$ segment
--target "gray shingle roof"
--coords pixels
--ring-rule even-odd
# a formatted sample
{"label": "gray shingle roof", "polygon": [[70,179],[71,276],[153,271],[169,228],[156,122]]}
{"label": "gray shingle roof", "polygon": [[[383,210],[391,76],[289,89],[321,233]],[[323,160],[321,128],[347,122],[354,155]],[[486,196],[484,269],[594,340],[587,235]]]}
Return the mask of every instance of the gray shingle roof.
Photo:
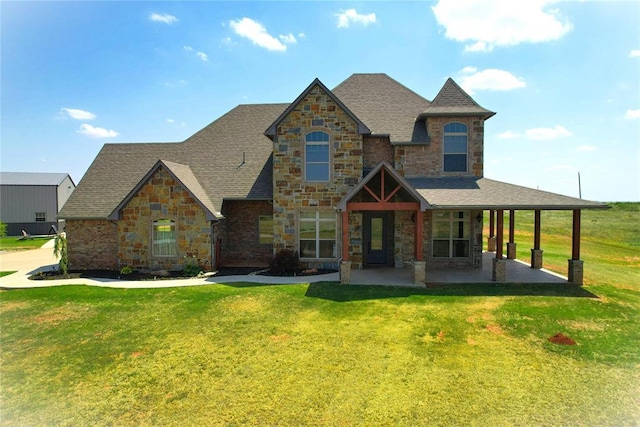
{"label": "gray shingle roof", "polygon": [[18,172],[0,172],[0,185],[15,185],[38,186],[58,186],[65,178],[69,176],[67,173],[40,173]]}
{"label": "gray shingle roof", "polygon": [[463,115],[476,114],[482,116],[486,119],[492,117],[496,113],[482,107],[478,104],[461,88],[457,85],[453,79],[448,78],[443,87],[428,107],[422,112],[421,117],[444,115]]}
{"label": "gray shingle roof", "polygon": [[422,138],[426,136],[419,133],[414,135],[416,119],[430,104],[428,100],[407,88],[385,74],[353,74],[353,75],[333,89],[333,93],[370,129],[373,134],[389,135],[391,142],[410,142],[416,138]]}
{"label": "gray shingle roof", "polygon": [[484,178],[474,177],[438,177],[434,178],[407,178],[406,181],[417,189],[418,193],[435,209],[539,209],[550,210],[589,209],[608,208],[604,204],[557,194]]}
{"label": "gray shingle roof", "polygon": [[61,211],[60,217],[68,219],[79,218],[107,218],[119,204],[160,159],[188,166],[208,196],[216,212],[220,212],[223,198],[271,199],[272,195],[272,174],[270,159],[272,152],[272,142],[262,133],[289,104],[262,104],[258,105],[240,105],[224,115],[181,143],[152,143],[106,144],[102,149]]}

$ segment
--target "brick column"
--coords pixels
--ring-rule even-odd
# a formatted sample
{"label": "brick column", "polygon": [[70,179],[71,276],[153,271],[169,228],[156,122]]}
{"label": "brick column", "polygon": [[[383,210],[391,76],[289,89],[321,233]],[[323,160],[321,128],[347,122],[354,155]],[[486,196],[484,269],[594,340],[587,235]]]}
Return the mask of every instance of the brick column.
{"label": "brick column", "polygon": [[537,249],[531,249],[531,268],[538,269],[542,268],[543,266],[543,250]]}
{"label": "brick column", "polygon": [[574,260],[570,259],[568,262],[568,282],[579,285],[583,285],[583,269],[584,261],[580,260]]}
{"label": "brick column", "polygon": [[493,258],[492,273],[492,280],[496,282],[506,282],[506,264],[507,260],[503,259]]}
{"label": "brick column", "polygon": [[516,243],[512,242],[508,242],[510,243],[507,243],[507,259],[515,259],[516,257]]}
{"label": "brick column", "polygon": [[424,284],[426,279],[426,261],[420,261],[416,260],[413,264],[412,275],[412,282],[415,284]]}

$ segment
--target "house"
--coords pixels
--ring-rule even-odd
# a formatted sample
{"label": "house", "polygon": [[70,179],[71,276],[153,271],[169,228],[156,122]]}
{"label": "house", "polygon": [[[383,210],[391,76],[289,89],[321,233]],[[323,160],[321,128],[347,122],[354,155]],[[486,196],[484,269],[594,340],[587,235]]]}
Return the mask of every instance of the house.
{"label": "house", "polygon": [[32,235],[49,235],[53,225],[60,231],[64,226],[64,222],[58,218],[58,214],[75,189],[75,185],[68,173],[37,173],[15,172],[0,172],[0,221],[7,224],[7,235],[12,236],[22,235],[23,230]]}
{"label": "house", "polygon": [[[482,265],[483,211],[491,211],[489,244],[495,247],[494,280],[504,281],[503,230],[504,211],[535,210],[537,247],[532,248],[532,267],[542,267],[539,212],[548,208],[574,211],[574,252],[569,264],[570,281],[582,283],[582,262],[579,258],[579,222],[581,209],[604,208],[602,204],[526,188],[484,178],[484,122],[496,114],[480,106],[450,78],[431,102],[384,74],[354,74],[331,91],[317,78],[290,104],[239,105],[181,143],[108,144],[103,147],[60,215],[67,219],[69,265],[71,269],[118,268],[182,269],[189,258],[212,270],[220,266],[265,266],[278,251],[288,248],[299,252],[302,261],[310,267],[340,268],[342,282],[348,284],[351,270],[381,266],[412,268],[414,282],[423,283],[430,268],[477,268]],[[506,256],[514,257],[515,244],[510,233]]]}

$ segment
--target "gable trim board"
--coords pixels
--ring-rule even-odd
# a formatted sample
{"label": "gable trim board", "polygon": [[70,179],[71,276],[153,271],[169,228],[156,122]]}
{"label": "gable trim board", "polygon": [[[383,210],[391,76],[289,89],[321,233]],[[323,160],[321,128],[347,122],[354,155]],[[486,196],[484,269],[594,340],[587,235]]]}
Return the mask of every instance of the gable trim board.
{"label": "gable trim board", "polygon": [[[264,264],[270,254],[286,248],[299,251],[302,238],[309,240],[311,231],[300,227],[300,212],[319,211],[336,213],[335,259],[304,260],[311,267],[338,266],[338,254],[346,253],[357,268],[362,268],[362,209],[390,210],[394,264],[400,266],[424,258],[428,267],[479,267],[483,226],[472,220],[467,259],[437,260],[432,255],[432,219],[437,211],[466,211],[475,218],[484,210],[574,210],[607,208],[602,204],[483,178],[484,121],[496,114],[477,103],[451,79],[447,80],[432,102],[383,74],[354,74],[331,91],[316,77],[292,103],[239,105],[180,143],[105,144],[60,215],[75,222],[69,237],[70,258],[81,268],[93,268],[82,252],[93,246],[112,259],[111,265],[118,265],[121,253],[126,252],[130,232],[120,230],[120,213],[160,168],[185,190],[200,210],[197,228],[189,230],[190,239],[199,239],[196,229],[208,240],[198,240],[198,254],[204,259],[214,260],[214,251],[231,265]],[[307,182],[304,178],[305,147],[304,136],[323,127],[330,130],[330,180],[326,182]],[[468,171],[459,173],[445,173],[442,162],[444,124],[456,121],[468,125],[467,148]],[[384,176],[398,184],[395,206],[390,195],[376,206],[360,195],[367,184]],[[259,243],[258,220],[269,213],[273,216],[274,243],[269,247]],[[103,235],[120,249],[115,253],[91,234],[91,227],[101,227]],[[190,251],[189,242],[181,242],[176,267]],[[138,234],[136,244],[146,245]]]}

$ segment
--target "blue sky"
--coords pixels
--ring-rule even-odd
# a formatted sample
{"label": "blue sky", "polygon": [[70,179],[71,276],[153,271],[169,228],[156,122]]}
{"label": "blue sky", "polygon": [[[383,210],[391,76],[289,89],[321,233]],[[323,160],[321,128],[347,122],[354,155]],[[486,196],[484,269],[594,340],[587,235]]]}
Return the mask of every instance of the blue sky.
{"label": "blue sky", "polygon": [[426,2],[333,2],[329,1],[271,2],[14,2],[1,1],[1,171],[69,172],[77,184],[104,143],[182,141],[238,104],[291,102],[317,77],[331,89],[354,73],[378,72],[385,73],[428,99],[433,99],[448,77],[452,77],[484,107],[499,113],[485,123],[485,177],[578,197],[578,171],[581,175],[582,197],[601,201],[640,200],[640,1],[464,1],[443,0]]}

